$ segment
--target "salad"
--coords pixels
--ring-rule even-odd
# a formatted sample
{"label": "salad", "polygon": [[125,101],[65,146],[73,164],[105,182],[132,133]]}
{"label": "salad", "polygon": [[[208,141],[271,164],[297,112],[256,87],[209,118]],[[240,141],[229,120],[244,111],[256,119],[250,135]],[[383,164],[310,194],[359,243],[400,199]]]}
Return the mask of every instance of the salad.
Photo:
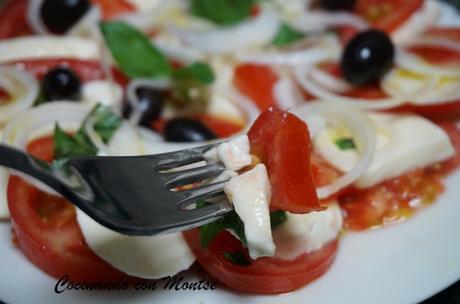
{"label": "salad", "polygon": [[[386,1],[362,0],[263,0],[141,0],[6,0],[0,8],[0,121],[3,143],[20,148],[62,169],[70,158],[87,155],[115,156],[163,153],[225,139],[218,147],[205,153],[206,162],[222,162],[227,170],[213,180],[195,180],[175,186],[175,191],[226,180],[224,195],[216,199],[228,199],[235,210],[224,217],[189,231],[145,237],[123,235],[102,226],[47,187],[29,178],[0,168],[0,218],[10,219],[13,233],[12,244],[36,266],[55,278],[67,276],[74,282],[103,282],[155,280],[173,276],[196,264],[213,278],[233,291],[254,294],[282,294],[302,288],[328,271],[347,231],[379,229],[394,225],[436,201],[445,188],[443,180],[460,166],[460,28],[439,28],[440,3],[428,0]],[[215,201],[195,201],[194,209]]]}

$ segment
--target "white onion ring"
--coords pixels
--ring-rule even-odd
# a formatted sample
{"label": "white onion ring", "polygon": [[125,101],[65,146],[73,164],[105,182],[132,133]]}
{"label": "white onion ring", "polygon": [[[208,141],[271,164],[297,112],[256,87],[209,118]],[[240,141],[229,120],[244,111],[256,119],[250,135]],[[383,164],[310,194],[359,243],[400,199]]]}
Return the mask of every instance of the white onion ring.
{"label": "white onion ring", "polygon": [[310,75],[313,81],[314,81],[324,88],[337,93],[343,93],[348,91],[352,89],[352,86],[342,79],[334,76],[314,66],[311,67]]}
{"label": "white onion ring", "polygon": [[38,82],[34,76],[25,71],[5,66],[0,66],[0,87],[8,93],[11,99],[6,105],[0,105],[0,122],[1,124],[5,123],[20,113],[33,106],[34,103],[39,93],[39,86]]}
{"label": "white onion ring", "polygon": [[395,58],[395,62],[398,67],[417,73],[429,75],[445,76],[450,77],[460,77],[460,69],[454,68],[441,67],[437,65],[433,65],[428,63],[421,58],[415,55],[399,49],[396,54]]}
{"label": "white onion ring", "polygon": [[365,30],[369,28],[369,24],[364,20],[356,15],[344,12],[331,13],[327,12],[319,11],[310,11],[303,14],[296,19],[290,22],[290,25],[294,28],[299,31],[308,33],[311,32],[323,31],[331,27],[335,27],[345,25],[351,26],[356,29],[360,31]]}
{"label": "white onion ring", "polygon": [[430,37],[426,38],[422,38],[417,40],[410,44],[410,46],[429,46],[440,47],[448,49],[455,51],[460,52],[460,42],[444,38]]}
{"label": "white onion ring", "polygon": [[357,149],[361,155],[361,158],[350,172],[346,173],[330,184],[316,189],[319,199],[324,199],[357,181],[362,174],[365,173],[371,164],[376,150],[377,135],[372,123],[369,119],[359,108],[340,103],[324,102],[311,102],[292,108],[289,111],[305,121],[308,121],[308,116],[315,115],[323,115],[327,120],[335,122],[345,126],[350,131],[357,146]]}
{"label": "white onion ring", "polygon": [[50,34],[50,33],[44,24],[40,15],[40,9],[44,0],[30,0],[28,1],[27,12],[27,17],[29,25],[31,26],[35,33],[40,34]]}
{"label": "white onion ring", "polygon": [[[3,131],[2,142],[5,144],[11,145],[19,149],[24,150],[31,139],[41,136],[45,134],[49,134],[56,122],[62,123],[64,127],[70,127],[74,129],[78,128],[81,123],[91,110],[88,106],[70,101],[56,101],[56,102],[44,104],[24,112],[8,123]],[[14,174],[23,177],[40,189],[49,193],[56,194],[54,190],[40,182],[30,177],[15,172]]]}
{"label": "white onion ring", "polygon": [[259,15],[246,21],[240,23],[234,26],[226,27],[220,27],[215,29],[203,31],[187,30],[185,29],[171,28],[172,33],[177,35],[187,44],[200,51],[211,54],[218,54],[231,53],[238,50],[244,49],[251,46],[257,46],[269,43],[275,36],[278,30],[280,22],[276,13],[268,9],[264,9]]}
{"label": "white onion ring", "polygon": [[170,59],[177,60],[181,62],[190,63],[197,61],[204,60],[204,54],[196,49],[184,44],[180,41],[175,43],[161,36],[152,38],[152,43],[163,53]]}
{"label": "white onion ring", "polygon": [[359,98],[354,98],[343,96],[338,95],[325,89],[318,85],[312,80],[310,75],[311,67],[299,67],[294,70],[294,74],[297,80],[305,90],[312,94],[316,97],[322,99],[330,101],[338,102],[343,104],[347,104],[351,106],[355,106],[363,109],[376,110],[380,110],[393,108],[400,105],[404,104],[404,99],[393,97],[386,98],[380,99],[373,99],[371,100]]}
{"label": "white onion ring", "polygon": [[275,84],[273,88],[273,94],[278,104],[279,108],[285,110],[294,106],[298,104],[304,100],[302,94],[290,77],[281,77]]}

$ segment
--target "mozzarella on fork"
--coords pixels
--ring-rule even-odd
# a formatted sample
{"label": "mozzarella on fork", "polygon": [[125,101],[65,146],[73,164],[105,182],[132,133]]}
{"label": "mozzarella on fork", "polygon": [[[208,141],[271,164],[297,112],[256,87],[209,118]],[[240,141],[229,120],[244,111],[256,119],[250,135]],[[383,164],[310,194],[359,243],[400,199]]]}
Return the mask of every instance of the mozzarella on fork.
{"label": "mozzarella on fork", "polygon": [[[366,127],[375,127],[377,131],[377,149],[372,162],[368,169],[354,184],[358,187],[363,188],[370,187],[388,179],[398,176],[414,169],[427,166],[450,158],[454,153],[454,149],[447,134],[440,127],[428,120],[417,115],[401,114],[375,114],[368,114],[375,126],[362,126]],[[358,152],[354,149],[341,150],[334,141],[347,136],[346,131],[336,128],[326,128],[320,132],[314,141],[314,147],[325,159],[337,168],[344,172],[349,172],[355,165],[359,158]]]}
{"label": "mozzarella on fork", "polygon": [[74,58],[90,60],[96,60],[100,59],[100,51],[96,42],[90,39],[77,37],[63,36],[28,36],[5,40],[0,42],[0,62],[6,62],[18,60],[31,59],[58,58]]}

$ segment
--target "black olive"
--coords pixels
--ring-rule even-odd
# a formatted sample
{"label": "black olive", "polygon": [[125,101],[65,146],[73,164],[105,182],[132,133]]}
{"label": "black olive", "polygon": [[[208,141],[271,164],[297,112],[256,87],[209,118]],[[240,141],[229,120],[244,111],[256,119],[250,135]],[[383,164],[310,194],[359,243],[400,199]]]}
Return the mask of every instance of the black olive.
{"label": "black olive", "polygon": [[42,91],[45,99],[49,101],[65,99],[66,100],[73,100],[77,101],[81,99],[81,82],[79,77],[71,70],[67,68],[63,67],[57,67],[47,72],[43,79],[42,86]]}
{"label": "black olive", "polygon": [[345,79],[352,84],[359,86],[373,82],[378,80],[390,69],[394,62],[395,50],[394,46],[391,40],[384,32],[376,30],[369,30],[356,35],[346,46],[341,59],[341,66]]}
{"label": "black olive", "polygon": [[55,34],[63,34],[79,21],[84,14],[89,10],[91,5],[88,0],[44,0],[42,5],[40,9],[40,14],[43,22],[49,31]]}
{"label": "black olive", "polygon": [[319,3],[320,7],[327,10],[332,11],[346,10],[350,11],[353,10],[356,0],[320,0]]}
{"label": "black olive", "polygon": [[199,121],[189,118],[176,118],[167,122],[165,126],[163,135],[165,140],[169,142],[198,142],[215,139],[218,137],[215,134]]}
{"label": "black olive", "polygon": [[[148,128],[152,127],[151,126],[151,122],[159,118],[163,108],[166,99],[167,91],[150,88],[145,88],[141,87],[136,90],[136,92],[138,99],[138,106],[141,112],[142,110],[142,115],[138,124]],[[124,107],[122,113],[124,118],[128,119],[131,116],[132,110],[131,104],[129,102],[125,102]]]}

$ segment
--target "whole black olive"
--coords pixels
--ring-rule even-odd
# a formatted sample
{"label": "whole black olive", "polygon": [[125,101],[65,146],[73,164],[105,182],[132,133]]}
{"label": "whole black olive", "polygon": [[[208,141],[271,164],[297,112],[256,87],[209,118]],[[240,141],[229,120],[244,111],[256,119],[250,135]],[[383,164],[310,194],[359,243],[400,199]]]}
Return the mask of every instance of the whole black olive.
{"label": "whole black olive", "polygon": [[320,0],[319,3],[320,7],[326,10],[333,11],[347,10],[349,11],[353,10],[356,0]]}
{"label": "whole black olive", "polygon": [[84,14],[89,10],[91,5],[88,0],[44,0],[42,5],[40,9],[40,14],[43,22],[49,31],[55,34],[63,34],[79,21]]}
{"label": "whole black olive", "polygon": [[44,77],[42,83],[42,91],[44,96],[47,101],[59,100],[63,99],[68,100],[73,100],[78,101],[81,97],[81,81],[79,77],[71,70],[67,68],[63,67],[57,67],[47,72]]}
{"label": "whole black olive", "polygon": [[357,34],[346,46],[341,58],[341,69],[346,80],[352,84],[359,86],[367,84],[378,80],[390,69],[394,62],[395,50],[394,46],[390,38],[384,32],[376,30],[370,30]]}
{"label": "whole black olive", "polygon": [[[136,92],[138,99],[138,105],[139,109],[142,113],[139,121],[139,125],[150,128],[153,121],[159,118],[163,108],[166,99],[167,91],[163,90],[156,89],[144,87],[141,87],[136,90]],[[131,116],[132,112],[132,108],[130,103],[126,102],[122,111],[123,117],[127,119]]]}
{"label": "whole black olive", "polygon": [[165,141],[172,142],[198,142],[215,139],[218,137],[214,133],[199,121],[189,118],[176,118],[167,122],[165,126],[163,134]]}

